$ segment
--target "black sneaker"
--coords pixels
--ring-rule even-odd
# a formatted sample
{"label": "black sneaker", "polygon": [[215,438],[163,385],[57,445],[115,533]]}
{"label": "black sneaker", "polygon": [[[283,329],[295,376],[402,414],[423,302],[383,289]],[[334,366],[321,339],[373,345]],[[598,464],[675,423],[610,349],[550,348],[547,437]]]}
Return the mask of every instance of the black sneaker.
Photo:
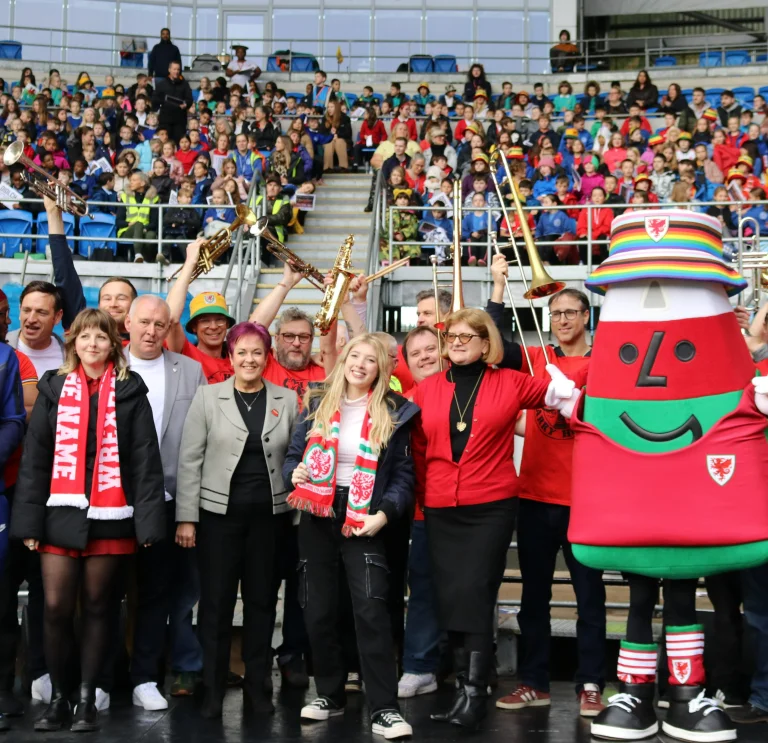
{"label": "black sneaker", "polygon": [[655,685],[651,683],[645,684],[627,684],[621,683],[619,693],[610,698],[606,707],[591,723],[591,733],[594,737],[615,740],[638,740],[655,735],[659,728],[653,704]]}
{"label": "black sneaker", "polygon": [[300,655],[292,656],[286,663],[280,665],[280,669],[283,681],[283,685],[296,689],[306,689],[309,685],[309,678],[307,673],[305,661]]}
{"label": "black sneaker", "polygon": [[345,684],[345,692],[350,693],[362,693],[363,687],[361,677],[359,673],[355,672],[349,672]]}
{"label": "black sneaker", "polygon": [[234,688],[241,687],[243,683],[243,677],[236,673],[230,670],[227,676],[227,687]]}
{"label": "black sneaker", "polygon": [[388,740],[412,736],[413,732],[411,725],[406,722],[398,710],[381,710],[372,715],[372,733],[383,737]]}
{"label": "black sneaker", "polygon": [[344,714],[344,707],[341,707],[327,697],[320,696],[307,705],[302,708],[300,715],[302,720],[317,721],[325,721],[332,717],[340,716]]}
{"label": "black sneaker", "polygon": [[735,725],[721,707],[713,700],[704,696],[704,689],[699,686],[672,686],[669,691],[670,708],[662,727],[663,732],[674,739],[696,743],[703,740],[712,743],[735,740],[737,736]]}
{"label": "black sneaker", "polygon": [[742,707],[730,709],[728,714],[731,720],[739,724],[768,723],[768,711],[750,704]]}

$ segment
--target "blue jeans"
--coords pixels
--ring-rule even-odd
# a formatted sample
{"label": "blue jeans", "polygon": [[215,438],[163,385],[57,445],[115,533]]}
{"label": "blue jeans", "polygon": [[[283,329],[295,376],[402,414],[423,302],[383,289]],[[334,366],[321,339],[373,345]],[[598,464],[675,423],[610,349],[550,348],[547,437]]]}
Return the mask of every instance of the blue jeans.
{"label": "blue jeans", "polygon": [[569,507],[526,499],[520,499],[518,514],[518,551],[522,582],[522,599],[518,619],[521,632],[521,660],[518,674],[522,682],[540,691],[548,692],[550,687],[549,669],[551,636],[550,613],[551,588],[558,550],[562,547],[576,596],[578,615],[577,625],[578,667],[576,676],[577,692],[586,683],[595,683],[603,690],[606,643],[605,587],[602,580],[602,572],[582,565],[574,557],[567,535],[570,512]]}
{"label": "blue jeans", "polygon": [[768,710],[768,563],[743,572],[743,600],[745,619],[755,634],[755,670],[751,684],[750,704],[763,710]]}
{"label": "blue jeans", "polygon": [[424,521],[414,521],[412,526],[411,545],[408,570],[409,600],[405,626],[403,668],[405,673],[419,674],[436,673],[440,657],[439,644],[441,635],[436,606],[436,599],[432,583],[432,575]]}

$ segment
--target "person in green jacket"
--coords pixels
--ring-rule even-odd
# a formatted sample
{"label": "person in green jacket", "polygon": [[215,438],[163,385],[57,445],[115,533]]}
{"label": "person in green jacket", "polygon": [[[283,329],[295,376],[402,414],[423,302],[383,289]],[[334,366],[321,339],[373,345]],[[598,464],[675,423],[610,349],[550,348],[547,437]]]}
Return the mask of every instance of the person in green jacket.
{"label": "person in green jacket", "polygon": [[[389,236],[389,220],[392,219],[392,228],[391,232],[393,245],[392,259],[397,260],[404,257],[418,258],[421,254],[421,245],[401,244],[415,242],[418,238],[418,230],[419,220],[416,214],[412,211],[400,208],[388,210],[387,215],[386,235]],[[411,189],[399,189],[394,192],[396,207],[406,207],[410,206]],[[389,260],[389,248],[386,237],[382,242],[379,256],[381,261]]]}

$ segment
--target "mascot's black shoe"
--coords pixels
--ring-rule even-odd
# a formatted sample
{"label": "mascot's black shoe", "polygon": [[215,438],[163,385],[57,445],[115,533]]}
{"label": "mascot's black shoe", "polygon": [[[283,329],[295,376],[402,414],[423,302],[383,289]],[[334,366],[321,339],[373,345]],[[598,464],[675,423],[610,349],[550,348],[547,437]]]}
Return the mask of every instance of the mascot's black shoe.
{"label": "mascot's black shoe", "polygon": [[693,743],[715,743],[737,739],[736,727],[722,708],[713,700],[705,697],[703,686],[670,686],[669,691],[670,708],[662,727],[663,732],[672,738]]}
{"label": "mascot's black shoe", "polygon": [[641,740],[655,735],[659,728],[653,703],[655,688],[654,683],[638,684],[621,683],[619,693],[610,698],[606,707],[591,723],[591,733],[593,737],[615,740]]}

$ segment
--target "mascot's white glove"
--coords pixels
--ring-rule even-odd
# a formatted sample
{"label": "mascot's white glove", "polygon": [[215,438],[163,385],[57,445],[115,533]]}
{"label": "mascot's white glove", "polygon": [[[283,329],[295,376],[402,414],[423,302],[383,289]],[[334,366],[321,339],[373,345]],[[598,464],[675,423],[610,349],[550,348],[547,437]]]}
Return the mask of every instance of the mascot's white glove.
{"label": "mascot's white glove", "polygon": [[[580,390],[575,389],[575,382],[565,376],[559,368],[552,364],[547,364],[546,369],[550,376],[552,381],[550,383],[545,396],[545,406],[556,409],[566,418],[570,418],[576,405],[580,394]],[[765,402],[768,403],[768,397]]]}
{"label": "mascot's white glove", "polygon": [[768,376],[760,376],[752,379],[752,383],[755,389],[755,402],[759,411],[765,415],[768,415]]}

